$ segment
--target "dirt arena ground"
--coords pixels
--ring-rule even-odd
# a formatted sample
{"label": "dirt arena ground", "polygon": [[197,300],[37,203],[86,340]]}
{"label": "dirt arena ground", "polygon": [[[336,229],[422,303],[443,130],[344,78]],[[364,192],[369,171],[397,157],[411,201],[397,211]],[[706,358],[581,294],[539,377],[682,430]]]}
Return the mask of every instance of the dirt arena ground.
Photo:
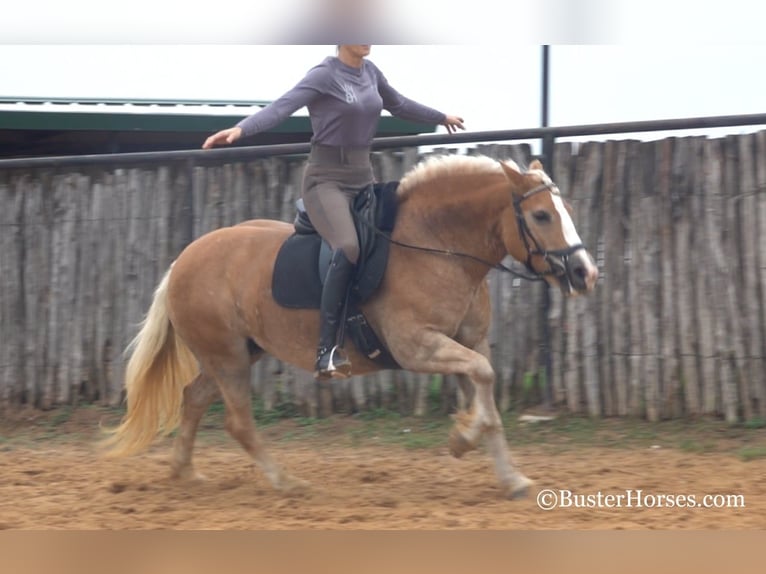
{"label": "dirt arena ground", "polygon": [[[531,424],[509,423],[508,434],[515,460],[536,484],[526,499],[510,501],[501,498],[488,456],[481,448],[458,461],[447,454],[448,421],[396,418],[336,417],[321,421],[293,419],[260,426],[273,456],[291,473],[312,483],[305,493],[287,496],[273,491],[223,429],[215,412],[204,420],[197,444],[196,469],[207,477],[205,481],[179,482],[168,479],[170,439],[162,439],[145,454],[122,460],[102,460],[95,447],[99,421],[114,423],[119,415],[113,411],[87,407],[50,413],[27,412],[0,420],[0,529],[224,529],[235,530],[336,529],[753,529],[766,527],[766,431],[762,423],[732,427],[716,422],[650,424],[638,422],[567,419]],[[538,507],[538,494],[546,489],[568,490],[577,495],[607,496],[642,490],[643,507],[597,508],[567,507],[545,510]],[[742,495],[725,508],[658,507],[660,495],[693,496],[701,503],[705,495],[720,495],[715,503],[724,504],[725,495]]]}

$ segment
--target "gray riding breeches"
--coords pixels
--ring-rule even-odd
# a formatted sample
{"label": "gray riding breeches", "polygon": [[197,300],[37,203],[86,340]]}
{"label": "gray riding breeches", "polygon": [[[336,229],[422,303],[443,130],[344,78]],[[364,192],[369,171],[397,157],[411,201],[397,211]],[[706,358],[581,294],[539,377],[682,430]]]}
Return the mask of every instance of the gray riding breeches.
{"label": "gray riding breeches", "polygon": [[343,148],[315,144],[312,148],[303,178],[302,195],[306,210],[313,225],[321,237],[327,241],[334,250],[342,249],[347,259],[356,264],[359,253],[359,244],[351,212],[351,204],[359,192],[374,181],[369,148]]}

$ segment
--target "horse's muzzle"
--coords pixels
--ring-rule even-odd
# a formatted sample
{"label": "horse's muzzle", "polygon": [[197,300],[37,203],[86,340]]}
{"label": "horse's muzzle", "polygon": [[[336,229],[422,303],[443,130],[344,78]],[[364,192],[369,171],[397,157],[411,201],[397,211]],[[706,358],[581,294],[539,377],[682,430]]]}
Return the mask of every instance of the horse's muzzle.
{"label": "horse's muzzle", "polygon": [[565,261],[565,276],[573,291],[577,293],[585,293],[591,291],[595,286],[598,279],[599,272],[595,262],[589,252],[582,248],[571,254]]}
{"label": "horse's muzzle", "polygon": [[553,277],[557,280],[562,291],[566,295],[573,295],[590,291],[594,288],[598,278],[598,270],[592,257],[585,248],[581,247],[572,253],[560,254],[548,254],[546,258]]}

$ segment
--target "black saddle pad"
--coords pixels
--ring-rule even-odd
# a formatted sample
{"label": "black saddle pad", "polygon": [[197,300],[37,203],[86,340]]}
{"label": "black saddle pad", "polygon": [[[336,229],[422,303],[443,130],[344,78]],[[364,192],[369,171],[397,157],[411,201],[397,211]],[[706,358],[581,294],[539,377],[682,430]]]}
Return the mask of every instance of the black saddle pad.
{"label": "black saddle pad", "polygon": [[[300,233],[295,233],[288,238],[280,249],[275,262],[272,284],[272,293],[276,302],[284,307],[319,309],[321,300],[322,284],[329,258],[330,247],[319,235],[302,229]],[[377,290],[384,275],[390,246],[388,241],[375,235],[370,224],[358,220],[360,215],[355,211],[357,231],[360,242],[360,258],[355,275],[352,279],[351,303],[362,304]],[[377,229],[388,234],[394,229],[397,205],[396,192],[399,182],[389,182],[374,185],[363,193],[373,193],[375,197],[374,213],[367,213],[365,217],[371,217]]]}

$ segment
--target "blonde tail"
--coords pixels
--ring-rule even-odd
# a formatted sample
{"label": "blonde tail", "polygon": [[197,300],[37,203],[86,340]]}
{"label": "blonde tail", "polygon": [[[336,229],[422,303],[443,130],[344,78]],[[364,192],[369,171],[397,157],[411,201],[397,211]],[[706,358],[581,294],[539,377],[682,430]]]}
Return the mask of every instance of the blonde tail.
{"label": "blonde tail", "polygon": [[166,297],[170,273],[169,268],[155,291],[153,301],[138,333],[125,351],[131,355],[126,369],[125,382],[127,397],[127,414],[116,428],[106,430],[112,435],[102,442],[108,449],[107,455],[114,457],[131,455],[147,448],[159,433],[170,434],[180,423],[183,389],[198,372],[197,362],[190,350],[176,335],[167,313]]}

